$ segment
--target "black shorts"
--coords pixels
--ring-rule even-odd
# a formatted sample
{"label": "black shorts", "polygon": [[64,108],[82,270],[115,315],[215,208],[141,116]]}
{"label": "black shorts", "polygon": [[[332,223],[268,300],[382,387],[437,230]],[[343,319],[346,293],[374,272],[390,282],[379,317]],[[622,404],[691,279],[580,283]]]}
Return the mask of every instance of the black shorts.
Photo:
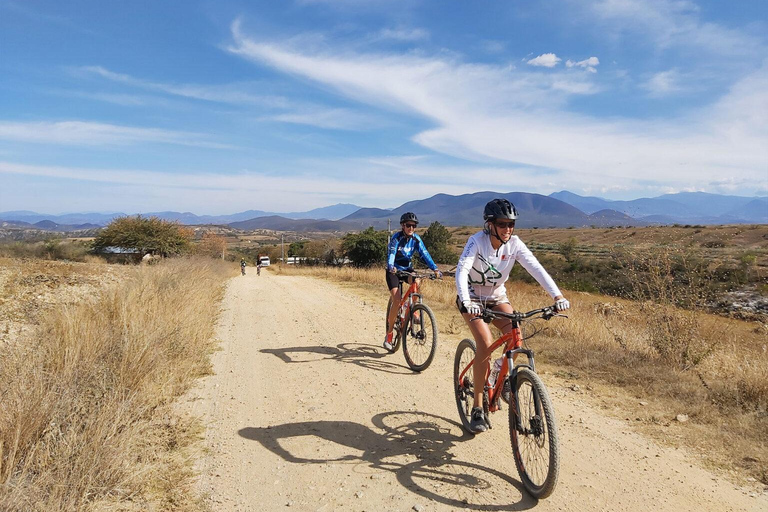
{"label": "black shorts", "polygon": [[[386,282],[389,291],[394,288],[398,288],[401,280],[396,273],[388,272],[390,271],[386,271]],[[410,278],[402,280],[410,283]]]}

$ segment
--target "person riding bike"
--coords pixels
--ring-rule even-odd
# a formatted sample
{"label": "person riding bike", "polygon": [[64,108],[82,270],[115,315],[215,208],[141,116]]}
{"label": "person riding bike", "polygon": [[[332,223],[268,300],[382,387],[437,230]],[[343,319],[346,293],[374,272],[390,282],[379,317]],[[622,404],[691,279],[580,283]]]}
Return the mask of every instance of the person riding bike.
{"label": "person riding bike", "polygon": [[[494,199],[486,204],[483,214],[484,226],[483,230],[471,236],[468,240],[458,262],[455,276],[457,291],[456,303],[475,340],[477,349],[474,361],[474,402],[471,417],[470,427],[475,433],[484,432],[487,428],[481,402],[491,354],[488,350],[494,341],[488,324],[481,320],[471,321],[481,314],[483,307],[508,313],[514,312],[506,293],[505,284],[516,261],[527,270],[555,301],[558,311],[567,310],[570,305],[546,270],[521,240],[513,232],[518,213],[513,204],[505,199]],[[512,323],[505,319],[497,319],[492,323],[505,334],[512,329]]]}
{"label": "person riding bike", "polygon": [[393,347],[392,342],[393,335],[392,331],[398,312],[396,305],[400,304],[401,297],[399,288],[400,278],[396,275],[396,271],[413,271],[411,261],[415,253],[419,255],[423,262],[434,272],[436,277],[442,277],[442,273],[438,269],[421,238],[415,231],[419,222],[415,214],[411,212],[406,212],[400,217],[401,231],[392,235],[388,247],[386,282],[391,295],[393,306],[389,312],[388,324],[390,330],[386,333],[383,345],[385,349],[391,351]]}
{"label": "person riding bike", "polygon": [[244,258],[241,258],[240,267],[241,265],[241,272],[244,276],[245,274],[246,262]]}

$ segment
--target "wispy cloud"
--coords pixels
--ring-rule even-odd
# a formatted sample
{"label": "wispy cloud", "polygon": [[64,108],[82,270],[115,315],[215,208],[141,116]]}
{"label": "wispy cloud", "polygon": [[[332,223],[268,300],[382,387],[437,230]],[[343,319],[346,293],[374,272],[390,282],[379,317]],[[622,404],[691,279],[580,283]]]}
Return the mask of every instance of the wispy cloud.
{"label": "wispy cloud", "polygon": [[390,40],[410,42],[420,41],[429,39],[430,35],[427,30],[419,28],[409,28],[400,27],[396,28],[385,28],[381,30],[375,35],[374,39],[379,40]]}
{"label": "wispy cloud", "polygon": [[534,66],[552,68],[556,66],[562,59],[558,57],[553,53],[545,53],[527,61],[527,64]]}
{"label": "wispy cloud", "polygon": [[[165,172],[129,169],[95,169],[72,167],[31,165],[0,161],[0,174],[46,177],[48,181],[57,180],[62,183],[77,182],[90,182],[97,186],[121,188],[120,201],[126,193],[135,197],[125,198],[125,204],[134,203],[136,197],[156,194],[158,190],[166,190],[162,195],[168,196],[168,190],[176,190],[177,209],[183,208],[177,201],[186,201],[187,208],[200,213],[200,206],[223,213],[252,208],[255,203],[263,210],[286,211],[285,205],[299,202],[310,208],[341,202],[352,202],[381,207],[393,207],[412,198],[410,189],[402,187],[402,180],[407,179],[410,185],[429,195],[442,192],[456,194],[482,190],[484,183],[478,182],[468,189],[465,182],[467,169],[464,169],[463,179],[453,183],[450,179],[437,182],[428,175],[408,174],[407,169],[393,169],[377,162],[351,159],[321,162],[318,168],[327,167],[331,172],[316,171],[311,173],[243,170],[226,174],[183,172]],[[99,198],[93,197],[88,204],[92,208],[126,209],[122,204],[115,204],[115,197],[110,197],[110,203],[103,206],[95,205]],[[392,203],[382,205],[383,199]]]}
{"label": "wispy cloud", "polygon": [[682,91],[683,88],[680,82],[681,79],[680,74],[677,70],[673,69],[654,74],[654,75],[641,86],[648,91],[651,96],[658,97],[667,96]]}
{"label": "wispy cloud", "polygon": [[263,119],[288,123],[299,124],[329,129],[348,130],[361,130],[370,129],[374,127],[379,128],[382,126],[381,120],[372,115],[368,115],[352,110],[339,108],[332,109],[311,108],[305,111],[279,114],[264,117]]}
{"label": "wispy cloud", "polygon": [[[572,113],[566,107],[573,94],[595,93],[586,77],[594,75],[563,72],[529,73],[493,66],[471,65],[439,58],[378,54],[351,54],[346,50],[314,54],[272,43],[259,42],[247,38],[234,23],[232,52],[255,62],[310,79],[332,88],[352,99],[385,108],[421,115],[435,123],[435,127],[414,135],[413,141],[434,151],[469,160],[514,164],[520,167],[554,171],[564,187],[570,182],[584,186],[624,180],[635,184],[654,180],[672,187],[688,186],[692,182],[712,181],[725,173],[736,173],[754,180],[756,186],[765,188],[768,151],[758,135],[764,128],[749,132],[740,120],[754,109],[734,100],[731,93],[720,100],[736,107],[716,123],[703,114],[721,110],[717,104],[702,106],[702,116],[693,114],[678,118],[647,120],[612,118],[608,120]],[[759,88],[764,69],[743,86],[760,105],[768,96],[768,88]],[[722,135],[737,126],[739,137]]]}
{"label": "wispy cloud", "polygon": [[134,127],[81,121],[41,122],[20,122],[0,121],[0,140],[6,140],[45,144],[85,146],[116,145],[128,145],[142,143],[154,143],[204,147],[218,149],[232,149],[231,145],[217,143],[208,136],[203,134],[153,128]]}
{"label": "wispy cloud", "polygon": [[239,105],[253,105],[280,108],[284,108],[290,105],[290,101],[284,96],[256,94],[248,91],[246,86],[239,84],[225,84],[216,86],[192,84],[171,84],[146,80],[109,70],[101,66],[86,66],[75,68],[76,72],[95,75],[108,80],[144,89],[192,99]]}
{"label": "wispy cloud", "polygon": [[595,19],[610,23],[601,29],[613,31],[617,34],[625,32],[634,32],[653,39],[655,45],[660,48],[669,48],[675,46],[682,46],[693,48],[706,55],[736,56],[753,55],[763,44],[760,39],[752,35],[717,24],[702,21],[699,8],[694,2],[687,0],[601,0],[582,4],[592,11]]}

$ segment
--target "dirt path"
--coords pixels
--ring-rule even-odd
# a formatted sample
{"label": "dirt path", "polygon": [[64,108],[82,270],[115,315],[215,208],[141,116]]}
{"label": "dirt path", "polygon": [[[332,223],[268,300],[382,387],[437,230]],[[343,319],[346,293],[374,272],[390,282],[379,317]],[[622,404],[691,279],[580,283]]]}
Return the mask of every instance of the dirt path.
{"label": "dirt path", "polygon": [[277,276],[266,271],[259,277],[253,272],[230,281],[218,330],[222,349],[214,355],[214,375],[203,380],[189,398],[189,412],[202,416],[207,426],[205,444],[209,451],[200,464],[200,489],[207,494],[213,511],[292,509],[306,511],[514,510],[569,511],[768,511],[768,494],[751,495],[697,466],[695,460],[676,450],[661,447],[632,431],[629,423],[605,417],[584,396],[573,392],[550,375],[545,375],[558,417],[563,455],[559,483],[553,496],[538,503],[527,496],[519,483],[509,446],[506,411],[492,415],[496,428],[475,438],[465,436],[459,424],[450,378],[457,337],[441,334],[441,342],[433,365],[421,375],[413,374],[406,366],[401,352],[388,356],[380,346],[383,314],[379,307],[330,282],[305,277]]}

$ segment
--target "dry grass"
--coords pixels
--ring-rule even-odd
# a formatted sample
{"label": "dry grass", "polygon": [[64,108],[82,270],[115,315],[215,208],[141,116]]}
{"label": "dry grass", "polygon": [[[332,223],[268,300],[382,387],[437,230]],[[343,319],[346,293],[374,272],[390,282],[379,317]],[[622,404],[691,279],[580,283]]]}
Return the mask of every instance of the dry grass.
{"label": "dry grass", "polygon": [[[614,404],[620,416],[636,418],[639,426],[662,441],[683,445],[698,451],[712,464],[731,469],[738,468],[768,485],[768,330],[765,325],[696,312],[680,310],[664,305],[618,300],[588,293],[574,292],[566,294],[573,301],[568,321],[555,320],[546,324],[546,330],[531,341],[542,365],[553,366],[555,372],[582,383],[582,388],[604,386],[604,397],[616,397]],[[456,293],[452,278],[441,282],[426,281],[422,288],[426,301],[435,312],[441,331],[456,340],[470,335],[453,305]],[[280,270],[275,271],[332,279],[353,286],[358,283],[380,295],[385,303],[383,269],[366,270],[287,267]],[[508,293],[513,306],[519,310],[533,309],[549,303],[549,297],[537,286],[516,282],[509,285]],[[689,421],[683,425],[674,420],[679,413],[688,415]]]}
{"label": "dry grass", "polygon": [[3,406],[0,410],[0,507],[4,510],[98,510],[197,509],[195,494],[190,490],[192,445],[199,434],[200,425],[179,418],[170,407],[172,400],[187,389],[194,379],[208,372],[216,307],[222,294],[224,278],[233,271],[212,261],[177,259],[155,266],[129,269],[126,280],[108,288],[93,300],[60,306],[44,315],[33,339],[0,345],[0,394]]}

